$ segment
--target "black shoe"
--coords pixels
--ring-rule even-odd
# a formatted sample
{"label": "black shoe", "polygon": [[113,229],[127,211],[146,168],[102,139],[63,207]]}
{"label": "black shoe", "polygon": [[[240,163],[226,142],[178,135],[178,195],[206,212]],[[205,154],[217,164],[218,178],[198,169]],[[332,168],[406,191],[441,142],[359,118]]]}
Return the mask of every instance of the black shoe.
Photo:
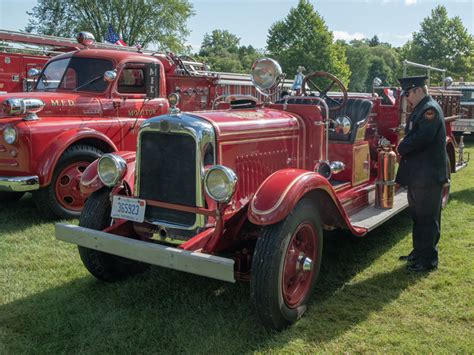
{"label": "black shoe", "polygon": [[412,251],[410,254],[401,256],[399,258],[400,261],[414,262],[415,260],[415,258]]}
{"label": "black shoe", "polygon": [[428,272],[437,269],[437,263],[425,264],[418,262],[414,262],[416,263],[407,266],[407,270],[409,271],[416,272]]}

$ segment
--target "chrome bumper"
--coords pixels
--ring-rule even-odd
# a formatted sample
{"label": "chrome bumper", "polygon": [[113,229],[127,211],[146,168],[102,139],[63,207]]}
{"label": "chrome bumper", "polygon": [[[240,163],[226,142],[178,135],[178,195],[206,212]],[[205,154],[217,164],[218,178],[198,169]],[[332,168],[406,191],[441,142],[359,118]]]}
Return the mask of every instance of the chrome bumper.
{"label": "chrome bumper", "polygon": [[180,249],[152,243],[137,240],[69,224],[59,223],[55,225],[55,235],[57,239],[88,248],[115,255],[130,259],[164,267],[230,282],[235,282],[234,273],[234,260],[207,254],[196,252],[192,252]]}
{"label": "chrome bumper", "polygon": [[22,192],[31,191],[39,189],[39,180],[38,176],[22,176],[20,177],[0,177],[0,191],[15,192]]}

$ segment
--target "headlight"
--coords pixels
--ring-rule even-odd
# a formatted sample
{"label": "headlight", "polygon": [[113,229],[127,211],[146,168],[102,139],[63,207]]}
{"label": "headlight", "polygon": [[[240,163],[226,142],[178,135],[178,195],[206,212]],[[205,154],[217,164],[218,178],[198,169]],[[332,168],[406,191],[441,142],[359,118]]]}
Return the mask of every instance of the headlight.
{"label": "headlight", "polygon": [[107,186],[114,186],[123,176],[126,170],[126,164],[125,160],[121,157],[117,155],[113,154],[104,154],[99,160],[97,169],[100,180]]}
{"label": "headlight", "polygon": [[17,139],[17,130],[13,127],[9,126],[11,127],[8,127],[3,130],[3,138],[5,142],[9,144],[13,144]]}
{"label": "headlight", "polygon": [[237,182],[237,177],[235,173],[230,169],[223,166],[217,165],[210,168],[206,173],[204,179],[204,183],[205,189],[208,195],[213,199],[218,202],[229,202],[233,194],[234,194]]}

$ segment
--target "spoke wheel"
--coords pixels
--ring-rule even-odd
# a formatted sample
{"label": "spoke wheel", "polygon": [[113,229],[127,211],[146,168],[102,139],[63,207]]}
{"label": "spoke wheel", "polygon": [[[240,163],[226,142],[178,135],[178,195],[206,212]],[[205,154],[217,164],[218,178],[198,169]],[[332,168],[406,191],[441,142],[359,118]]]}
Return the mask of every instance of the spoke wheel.
{"label": "spoke wheel", "polygon": [[[335,76],[327,72],[319,71],[315,71],[305,76],[302,83],[302,91],[303,95],[307,95],[306,86],[310,86],[315,89],[319,92],[319,97],[325,100],[328,105],[329,111],[335,111],[340,109],[346,105],[348,97],[347,90],[344,84]],[[328,96],[328,92],[334,88],[338,88],[342,94],[342,100],[340,101],[335,100]],[[323,78],[330,83],[322,89],[314,82],[316,78]]]}

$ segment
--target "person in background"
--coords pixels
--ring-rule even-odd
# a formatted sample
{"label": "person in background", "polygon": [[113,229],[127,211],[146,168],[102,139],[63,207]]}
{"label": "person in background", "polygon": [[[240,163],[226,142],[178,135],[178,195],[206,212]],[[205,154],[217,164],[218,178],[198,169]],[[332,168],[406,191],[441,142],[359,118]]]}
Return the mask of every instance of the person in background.
{"label": "person in background", "polygon": [[298,66],[297,70],[297,74],[295,76],[293,84],[291,89],[297,93],[294,95],[299,95],[301,92],[302,85],[304,77],[303,71],[305,71],[305,68],[302,66]]}
{"label": "person in background", "polygon": [[448,183],[446,144],[446,133],[443,113],[439,105],[429,94],[425,83],[427,76],[418,76],[416,77],[407,77],[399,79],[402,91],[412,111],[407,120],[404,139],[399,143],[397,150],[401,157],[396,179],[396,183],[407,187],[409,208],[413,221],[413,250],[407,255],[401,256],[400,260],[407,261],[407,270],[415,272],[431,271],[438,267],[438,253],[437,246],[440,236],[442,193],[443,185]]}

